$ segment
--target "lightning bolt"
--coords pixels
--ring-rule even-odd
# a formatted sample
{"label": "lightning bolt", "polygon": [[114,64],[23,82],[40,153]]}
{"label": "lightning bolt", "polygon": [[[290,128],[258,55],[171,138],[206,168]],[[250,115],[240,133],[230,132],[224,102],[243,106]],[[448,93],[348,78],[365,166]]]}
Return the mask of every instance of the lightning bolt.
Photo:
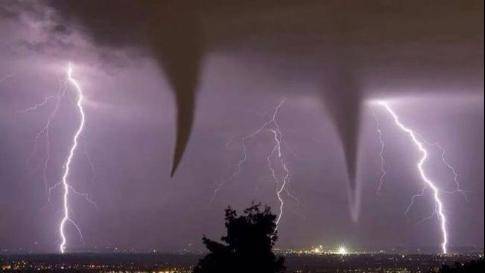
{"label": "lightning bolt", "polygon": [[[83,131],[85,124],[85,112],[83,106],[84,95],[81,86],[73,76],[73,66],[69,62],[66,69],[66,78],[62,83],[57,94],[45,97],[42,101],[20,111],[17,114],[24,114],[36,111],[54,101],[54,107],[49,113],[46,121],[41,130],[36,133],[34,140],[34,148],[27,162],[36,154],[37,148],[41,137],[45,137],[45,154],[43,162],[43,178],[47,193],[49,203],[53,191],[58,187],[62,188],[62,206],[63,216],[59,224],[58,230],[60,238],[59,252],[65,253],[67,246],[67,238],[65,230],[66,224],[69,223],[74,227],[79,234],[80,238],[84,242],[83,236],[78,224],[74,221],[70,215],[71,210],[69,206],[70,196],[72,194],[78,195],[92,205],[97,208],[96,204],[87,193],[79,192],[69,183],[69,179],[72,163],[76,155],[78,148],[79,138]],[[69,90],[74,90],[76,97],[75,105],[79,116],[79,124],[73,136],[72,142],[66,159],[63,165],[63,171],[61,181],[53,185],[49,185],[47,174],[47,170],[49,165],[51,144],[50,137],[51,126],[55,119],[59,110],[62,100],[66,95]],[[90,168],[94,179],[94,167],[87,153],[84,151],[85,157]],[[67,85],[71,85],[73,87],[68,89]]]}
{"label": "lightning bolt", "polygon": [[[447,248],[448,242],[447,219],[444,211],[444,207],[443,202],[441,199],[441,194],[440,190],[433,180],[429,178],[424,168],[424,165],[428,159],[429,155],[423,141],[420,140],[415,132],[401,122],[399,117],[395,111],[391,107],[388,103],[383,101],[379,101],[378,104],[382,106],[391,116],[394,122],[398,127],[402,131],[408,135],[410,139],[416,147],[419,152],[421,153],[421,157],[418,161],[416,165],[420,176],[425,185],[425,188],[423,188],[422,192],[412,197],[412,202],[410,206],[414,203],[414,199],[419,196],[423,195],[426,188],[428,188],[432,191],[433,199],[435,204],[435,208],[434,212],[438,215],[442,237],[441,247],[444,254],[449,253]],[[410,207],[406,210],[408,211]]]}
{"label": "lightning bolt", "polygon": [[[376,192],[377,195],[381,194],[382,188],[385,182],[385,177],[387,173],[384,154],[386,145],[384,139],[384,135],[378,118],[376,114],[373,110],[372,114],[376,124],[376,130],[380,147],[379,153],[380,163],[380,171],[381,173],[378,180],[378,184]],[[453,181],[455,185],[455,191],[448,191],[442,190],[442,192],[448,194],[452,194],[459,193],[463,195],[464,199],[468,201],[468,197],[466,191],[462,189],[461,183],[459,181],[459,176],[456,170],[448,160],[446,157],[446,151],[440,144],[436,142],[432,143],[422,140],[422,141],[428,145],[436,148],[440,150],[441,156],[441,160],[443,164],[451,173],[453,177]],[[421,191],[412,196],[409,204],[404,213],[407,214],[413,206],[415,201],[419,197],[423,197],[427,188],[425,186]],[[423,220],[429,219],[431,217],[427,217]],[[423,138],[420,136],[421,140]]]}
{"label": "lightning bolt", "polygon": [[[287,186],[288,186],[290,179],[290,173],[285,155],[282,145],[283,143],[283,135],[278,122],[278,114],[286,99],[282,99],[274,109],[270,119],[264,122],[261,126],[251,133],[241,138],[241,155],[232,174],[218,185],[214,191],[212,202],[216,197],[217,193],[221,190],[223,186],[232,181],[241,173],[242,169],[248,158],[248,142],[264,132],[268,132],[272,134],[273,143],[273,147],[270,153],[266,157],[267,164],[273,180],[276,186],[275,194],[279,204],[279,211],[276,223],[278,226],[284,214],[285,202],[283,195],[284,192],[290,198],[297,200],[295,196],[290,193]],[[280,175],[277,169],[277,166],[282,170]],[[276,167],[274,163],[279,163]]]}
{"label": "lightning bolt", "polygon": [[385,177],[387,173],[385,166],[385,160],[384,156],[385,148],[385,143],[383,135],[383,132],[379,121],[377,117],[375,112],[373,110],[372,114],[374,119],[376,123],[376,129],[380,146],[379,156],[380,158],[380,166],[381,174],[378,180],[378,188],[377,186],[376,194],[380,194],[385,181]]}
{"label": "lightning bolt", "polygon": [[[276,225],[278,225],[282,218],[284,211],[284,200],[282,196],[283,191],[285,191],[289,180],[289,170],[282,149],[281,145],[282,141],[282,134],[276,119],[276,116],[282,104],[280,104],[275,111],[273,116],[273,120],[274,128],[269,130],[273,135],[274,144],[273,148],[271,152],[267,158],[268,166],[271,172],[272,177],[277,187],[276,194],[280,204],[279,209],[279,213],[276,221]],[[282,176],[279,180],[276,170],[273,166],[271,158],[275,153],[283,172]]]}
{"label": "lightning bolt", "polygon": [[435,147],[439,150],[440,150],[441,156],[441,160],[443,164],[451,173],[453,177],[453,181],[455,185],[455,190],[453,191],[444,191],[444,193],[452,194],[457,193],[461,194],[466,201],[468,201],[468,197],[466,192],[462,187],[460,182],[459,181],[459,176],[456,170],[448,160],[446,157],[446,150],[437,142],[429,144]]}
{"label": "lightning bolt", "polygon": [[50,200],[50,191],[47,174],[47,170],[49,165],[50,155],[50,129],[51,125],[54,120],[59,109],[60,104],[62,99],[66,92],[64,88],[60,87],[58,92],[59,93],[53,96],[49,96],[45,97],[43,101],[25,109],[17,112],[19,114],[23,114],[36,111],[42,107],[46,106],[50,101],[55,100],[55,104],[52,110],[51,110],[45,123],[41,130],[36,133],[34,140],[34,146],[32,151],[27,161],[27,165],[31,165],[29,163],[33,157],[36,153],[40,138],[43,136],[45,137],[45,155],[43,165],[42,175],[45,189],[48,194],[48,200]]}
{"label": "lightning bolt", "polygon": [[85,121],[85,115],[82,102],[84,98],[82,89],[80,85],[75,78],[72,77],[73,69],[71,63],[69,63],[67,69],[67,77],[68,81],[72,84],[77,94],[77,100],[76,105],[79,112],[80,121],[77,129],[74,135],[71,148],[70,147],[69,153],[64,166],[64,172],[62,177],[63,195],[63,207],[64,215],[60,223],[59,228],[59,232],[61,239],[61,244],[59,245],[59,249],[61,253],[65,253],[66,250],[67,240],[65,233],[65,226],[67,222],[70,222],[79,232],[80,230],[77,224],[70,218],[69,199],[69,195],[71,188],[69,184],[68,180],[70,173],[71,163],[74,157],[78,144],[78,139],[82,132],[84,127]]}

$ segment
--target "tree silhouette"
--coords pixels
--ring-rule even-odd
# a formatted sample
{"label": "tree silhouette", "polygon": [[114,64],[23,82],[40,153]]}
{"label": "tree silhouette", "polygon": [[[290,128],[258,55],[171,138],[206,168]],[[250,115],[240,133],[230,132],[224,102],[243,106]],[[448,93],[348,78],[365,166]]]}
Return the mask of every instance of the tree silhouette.
{"label": "tree silhouette", "polygon": [[209,239],[204,236],[203,242],[210,253],[200,260],[192,273],[279,273],[285,270],[283,257],[276,257],[272,250],[274,245],[277,240],[276,219],[276,215],[272,214],[269,207],[262,209],[260,204],[256,204],[245,210],[243,215],[238,216],[237,212],[229,207],[225,212],[225,224],[227,231],[227,235],[221,238],[223,244]]}

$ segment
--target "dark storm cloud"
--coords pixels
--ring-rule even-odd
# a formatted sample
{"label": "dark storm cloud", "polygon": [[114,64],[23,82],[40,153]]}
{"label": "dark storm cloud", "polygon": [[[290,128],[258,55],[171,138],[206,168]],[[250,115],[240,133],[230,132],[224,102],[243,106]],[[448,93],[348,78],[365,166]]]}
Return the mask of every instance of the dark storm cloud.
{"label": "dark storm cloud", "polygon": [[48,8],[40,2],[12,1],[9,0],[0,2],[0,21],[4,21],[5,25],[17,26],[17,28],[25,28],[33,31],[30,35],[21,37],[18,32],[12,32],[12,36],[5,40],[16,40],[10,46],[9,50],[18,54],[27,53],[34,53],[40,55],[48,55],[55,51],[67,52],[72,50],[78,46],[69,39],[70,31],[66,28],[54,23],[48,13]]}
{"label": "dark storm cloud", "polygon": [[[260,5],[246,5],[242,3],[234,2],[224,7],[213,4],[199,5],[197,1],[172,2],[148,1],[143,2],[125,1],[108,2],[82,1],[74,3],[68,3],[64,1],[49,1],[69,23],[79,23],[84,31],[88,32],[98,44],[110,47],[135,47],[150,51],[163,67],[174,88],[178,113],[177,122],[177,140],[173,162],[172,175],[176,169],[187,144],[192,127],[195,104],[195,94],[203,49],[203,40],[200,25],[199,14],[208,8],[210,13],[215,13],[217,17],[226,12],[225,8],[241,8],[243,13],[255,9],[274,9],[273,5],[269,2],[262,1]],[[343,80],[338,80],[338,88],[346,89],[343,100],[333,94],[328,98],[330,109],[334,109],[331,114],[337,122],[338,131],[343,140],[351,175],[351,181],[353,181],[356,149],[354,140],[358,126],[357,120],[359,105],[357,101],[359,96],[355,96],[354,86],[347,87],[347,78]],[[345,109],[356,109],[354,112]]]}
{"label": "dark storm cloud", "polygon": [[64,1],[49,1],[69,23],[79,23],[84,31],[88,32],[96,43],[109,47],[123,47],[140,48],[151,53],[165,71],[172,86],[175,96],[177,108],[177,134],[171,174],[173,176],[181,159],[188,142],[193,125],[195,106],[195,95],[202,56],[203,43],[196,11],[189,3],[176,1],[77,1],[72,3]]}
{"label": "dark storm cloud", "polygon": [[[361,247],[438,245],[440,239],[434,221],[413,225],[433,210],[428,198],[421,198],[409,220],[403,214],[409,199],[422,185],[415,168],[416,152],[409,139],[398,130],[386,113],[367,104],[359,110],[362,101],[374,98],[397,99],[393,105],[404,121],[429,141],[438,141],[445,149],[471,199],[467,204],[459,195],[447,195],[446,208],[449,213],[450,245],[483,245],[483,89],[481,85],[482,57],[481,9],[477,2],[440,1],[440,5],[410,1],[281,1],[282,5],[263,1],[204,1],[190,8],[198,17],[203,59],[199,72],[196,120],[188,147],[173,183],[169,179],[175,122],[169,81],[159,70],[162,54],[156,55],[142,26],[145,14],[137,19],[126,18],[131,26],[106,17],[119,1],[94,14],[99,17],[80,19],[76,11],[54,13],[39,2],[19,1],[33,4],[25,9],[37,12],[16,12],[15,23],[0,24],[0,181],[0,243],[3,248],[22,248],[37,251],[57,251],[59,214],[61,191],[53,192],[51,205],[44,207],[47,197],[42,184],[43,144],[31,166],[25,162],[31,154],[34,138],[45,122],[52,104],[28,114],[14,115],[17,111],[40,102],[47,96],[56,94],[57,79],[64,79],[66,61],[72,61],[76,76],[85,88],[87,124],[73,168],[72,181],[80,191],[89,193],[98,206],[98,210],[78,198],[73,199],[73,213],[87,240],[84,248],[73,229],[69,231],[69,246],[91,250],[108,245],[132,251],[150,251],[155,248],[165,251],[185,250],[189,242],[199,249],[201,234],[219,237],[224,207],[244,208],[253,200],[267,203],[277,210],[279,204],[267,165],[267,155],[273,145],[271,134],[264,133],[248,145],[248,161],[236,179],[221,189],[213,203],[209,203],[219,182],[230,176],[240,158],[240,139],[261,125],[281,98],[287,98],[278,117],[284,138],[291,176],[290,190],[301,202],[285,198],[285,214],[280,227],[281,247],[308,247],[320,243],[330,247],[345,244],[348,248]],[[58,182],[78,118],[69,95],[52,128],[51,159],[47,173],[51,185]],[[362,212],[357,223],[348,216],[347,178],[341,142],[349,134],[346,150],[357,149],[354,140],[359,137],[358,187],[362,190]],[[379,175],[379,150],[374,121],[368,110],[375,110],[384,134],[388,172],[382,196],[376,196],[375,189]],[[428,167],[444,190],[453,190],[452,175],[438,167],[440,153],[434,151]],[[18,54],[13,50],[20,40],[40,47],[37,51],[22,49]],[[100,31],[91,29],[82,20],[106,22]],[[65,48],[52,43],[53,39],[66,41],[74,47]],[[152,19],[157,27],[168,20],[160,16]],[[139,14],[139,9],[124,9],[126,13]],[[84,148],[92,161],[92,167],[84,156]],[[234,140],[231,145],[223,146],[230,139]],[[348,163],[352,153],[346,151]]]}
{"label": "dark storm cloud", "polygon": [[0,6],[0,19],[9,19],[14,18],[18,15],[15,12],[9,9],[5,6]]}
{"label": "dark storm cloud", "polygon": [[388,89],[397,90],[401,87],[416,85],[431,90],[454,84],[463,87],[463,81],[469,81],[464,85],[480,85],[482,64],[478,57],[484,55],[479,48],[483,42],[481,20],[482,1],[443,1],[439,3],[416,1],[301,1],[158,1],[77,1],[73,2],[50,0],[49,4],[57,10],[62,18],[60,29],[65,32],[64,24],[77,27],[90,36],[99,45],[114,48],[137,48],[150,52],[163,68],[173,88],[177,107],[177,134],[172,173],[176,170],[191,134],[196,102],[195,96],[201,71],[201,64],[204,54],[212,50],[233,51],[239,57],[261,53],[265,57],[260,60],[261,64],[289,74],[299,67],[296,73],[322,84],[322,92],[318,94],[333,119],[345,153],[350,182],[354,184],[361,101],[367,97],[370,89]]}
{"label": "dark storm cloud", "polygon": [[18,19],[20,13],[25,12],[32,12],[33,9],[32,6],[18,1],[12,0],[8,0],[6,1],[2,1],[0,4],[0,19]]}

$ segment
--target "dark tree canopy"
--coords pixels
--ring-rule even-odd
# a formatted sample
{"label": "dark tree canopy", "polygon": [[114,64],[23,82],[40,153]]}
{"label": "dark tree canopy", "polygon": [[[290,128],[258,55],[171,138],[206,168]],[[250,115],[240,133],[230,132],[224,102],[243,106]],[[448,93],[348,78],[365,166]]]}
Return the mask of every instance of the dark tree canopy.
{"label": "dark tree canopy", "polygon": [[262,210],[259,204],[244,210],[244,214],[239,216],[236,211],[230,208],[226,209],[225,216],[225,224],[227,231],[227,235],[221,238],[223,244],[209,239],[204,236],[203,241],[210,253],[200,260],[193,273],[277,273],[284,272],[284,258],[276,256],[272,250],[274,245],[277,240],[276,219],[276,215],[272,214],[269,207],[265,207]]}

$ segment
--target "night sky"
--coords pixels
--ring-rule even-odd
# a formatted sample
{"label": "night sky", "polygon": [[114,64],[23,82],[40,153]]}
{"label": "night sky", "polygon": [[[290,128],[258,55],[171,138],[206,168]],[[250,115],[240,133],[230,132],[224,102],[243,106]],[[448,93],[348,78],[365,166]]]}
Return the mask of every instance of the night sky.
{"label": "night sky", "polygon": [[[404,123],[428,142],[429,158],[424,167],[442,191],[451,248],[465,246],[484,247],[484,170],[483,1],[402,1],[386,0],[364,1],[143,1],[0,1],[0,248],[39,252],[57,252],[59,241],[58,225],[62,215],[62,190],[56,187],[49,195],[45,187],[58,183],[79,120],[72,86],[66,83],[66,66],[71,61],[74,76],[83,87],[86,121],[73,162],[69,182],[79,191],[88,194],[96,207],[77,194],[70,197],[71,215],[82,231],[84,242],[71,224],[67,226],[68,250],[128,249],[132,251],[158,251],[202,250],[201,235],[218,238],[223,232],[223,209],[229,205],[240,210],[257,201],[270,205],[277,214],[279,205],[266,156],[274,149],[273,135],[267,130],[246,142],[247,159],[233,179],[242,150],[241,140],[270,120],[275,107],[284,99],[277,118],[283,141],[282,147],[291,179],[284,194],[285,210],[279,228],[278,248],[321,246],[369,249],[396,247],[433,247],[439,250],[441,235],[437,217],[422,221],[434,212],[430,190],[417,199],[409,214],[404,214],[412,196],[424,187],[415,167],[420,155],[411,141],[375,101],[387,100]],[[54,99],[31,111],[23,111],[60,92],[65,91],[48,132],[35,140],[55,107]],[[443,164],[441,151],[434,143],[445,149],[446,161],[454,166],[466,198],[461,193],[445,193],[456,190],[452,172]],[[383,136],[386,175],[381,191],[377,193],[381,169],[378,127]],[[214,197],[214,190],[226,180],[225,184]]]}

